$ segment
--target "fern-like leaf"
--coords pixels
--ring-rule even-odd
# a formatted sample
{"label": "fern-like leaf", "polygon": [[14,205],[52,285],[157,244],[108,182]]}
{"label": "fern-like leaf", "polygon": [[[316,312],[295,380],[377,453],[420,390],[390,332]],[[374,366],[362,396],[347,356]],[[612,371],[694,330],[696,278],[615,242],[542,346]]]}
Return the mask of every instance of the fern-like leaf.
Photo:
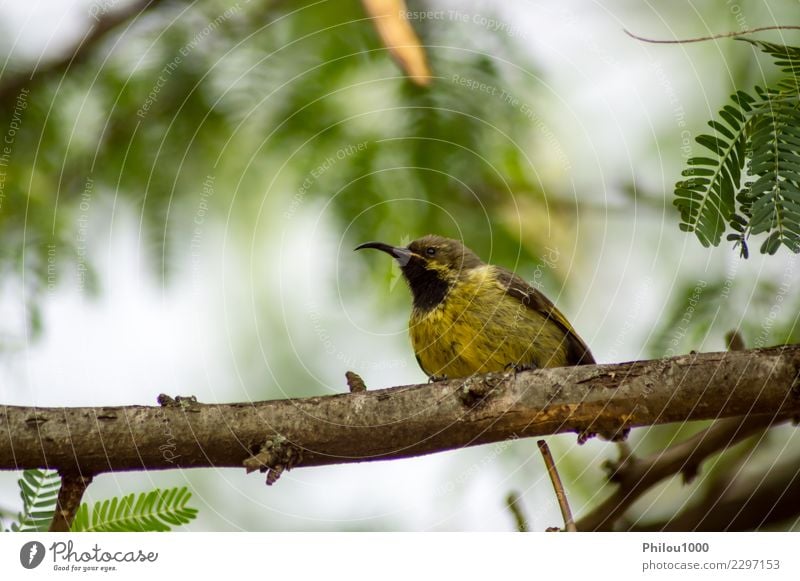
{"label": "fern-like leaf", "polygon": [[764,41],[741,38],[739,40],[747,42],[757,47],[771,56],[774,60],[776,65],[787,75],[788,79],[796,79],[800,78],[800,47],[781,45]]}
{"label": "fern-like leaf", "polygon": [[197,510],[186,506],[192,495],[186,487],[177,487],[165,490],[157,489],[136,496],[132,494],[97,502],[92,509],[84,502],[80,507],[72,524],[72,532],[163,532],[171,530],[175,526],[186,524],[196,517]]}
{"label": "fern-like leaf", "polygon": [[[775,92],[764,92],[760,97],[771,106],[768,114],[760,115],[754,119],[752,134],[752,155],[749,162],[748,173],[755,178],[746,196],[749,203],[749,233],[771,232],[760,248],[762,253],[774,254],[782,244],[796,252],[800,252],[800,102],[780,99],[780,94]],[[775,102],[770,101],[772,97],[776,97]]]}
{"label": "fern-like leaf", "polygon": [[749,112],[754,99],[742,91],[731,97],[737,107],[728,105],[719,113],[725,123],[711,120],[709,124],[715,131],[715,135],[700,135],[695,140],[710,151],[713,157],[693,157],[688,160],[689,167],[681,173],[686,179],[677,183],[675,189],[675,204],[681,213],[681,229],[688,232],[694,232],[704,246],[718,245],[735,208],[735,193],[739,186],[745,161],[745,155],[747,120],[744,113]]}
{"label": "fern-like leaf", "polygon": [[747,240],[750,235],[767,234],[760,252],[774,254],[783,245],[796,253],[800,252],[800,90],[800,48],[744,39],[771,56],[787,76],[770,88],[755,87],[755,97],[741,91],[731,96],[731,104],[725,105],[719,113],[721,121],[713,120],[708,123],[715,134],[697,136],[696,141],[710,152],[707,156],[691,158],[682,174],[685,179],[676,183],[674,203],[681,213],[680,229],[695,233],[703,246],[718,245],[726,229],[734,230],[726,238],[741,247],[742,256],[747,257],[749,252]]}
{"label": "fern-like leaf", "polygon": [[11,530],[18,532],[32,532],[47,531],[54,514],[61,480],[57,472],[34,469],[24,471],[22,477],[18,482],[23,503],[23,510],[18,516],[18,522],[11,525]]}

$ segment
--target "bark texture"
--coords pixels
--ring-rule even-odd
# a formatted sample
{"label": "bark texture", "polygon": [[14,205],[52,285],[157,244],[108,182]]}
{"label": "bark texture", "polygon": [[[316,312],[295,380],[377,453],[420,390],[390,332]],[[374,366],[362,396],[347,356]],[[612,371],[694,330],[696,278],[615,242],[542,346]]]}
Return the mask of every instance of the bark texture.
{"label": "bark texture", "polygon": [[566,432],[616,434],[629,427],[757,414],[787,415],[800,414],[800,345],[767,349],[686,355],[668,359],[497,374],[434,383],[310,398],[227,404],[196,403],[192,398],[161,398],[162,406],[51,408],[0,406],[0,469],[50,468],[69,473],[91,475],[111,471],[146,470],[200,467],[243,467],[280,472],[288,468],[404,458],[519,437],[532,437]]}

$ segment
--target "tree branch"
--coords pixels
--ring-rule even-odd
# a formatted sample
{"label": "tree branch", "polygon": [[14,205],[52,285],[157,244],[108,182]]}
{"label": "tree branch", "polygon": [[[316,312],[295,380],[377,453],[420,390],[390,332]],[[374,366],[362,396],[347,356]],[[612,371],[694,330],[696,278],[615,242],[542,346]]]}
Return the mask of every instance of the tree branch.
{"label": "tree branch", "polygon": [[75,64],[85,61],[89,54],[113,31],[133,18],[160,4],[163,0],[139,0],[117,10],[110,11],[94,22],[75,45],[66,51],[62,57],[52,60],[41,66],[35,66],[32,70],[18,73],[5,79],[0,85],[0,107],[7,106],[15,100],[22,89],[27,88],[43,79],[63,75]]}
{"label": "tree branch", "polygon": [[691,480],[696,474],[701,463],[712,455],[741,441],[775,424],[789,420],[790,415],[780,414],[760,414],[737,418],[727,418],[716,422],[705,430],[665,450],[654,454],[647,459],[622,458],[617,466],[612,466],[611,479],[620,484],[612,495],[577,523],[578,530],[585,531],[612,530],[615,522],[624,515],[628,508],[651,487],[663,480],[679,473],[683,474],[686,481]]}
{"label": "tree branch", "polygon": [[92,476],[85,476],[73,473],[61,473],[61,484],[57,499],[56,509],[51,523],[49,529],[50,532],[69,532],[73,521],[80,505],[84,492],[92,480]]}
{"label": "tree branch", "polygon": [[567,532],[577,532],[577,530],[561,479],[549,448],[545,440],[539,440],[537,444],[542,455],[548,473],[551,480],[564,522],[564,530]]}
{"label": "tree branch", "polygon": [[277,472],[296,467],[404,458],[508,439],[562,433],[613,433],[628,427],[756,414],[771,414],[776,417],[800,413],[800,345],[736,352],[696,354],[665,359],[608,365],[557,368],[518,373],[497,374],[411,386],[302,399],[226,404],[201,404],[190,398],[164,399],[161,407],[144,406],[68,408],[0,407],[0,469],[55,468],[64,473],[97,474],[114,471],[210,467],[241,467],[250,459],[248,466]]}
{"label": "tree branch", "polygon": [[795,461],[778,467],[774,467],[762,478],[749,478],[746,483],[734,487],[720,498],[705,499],[696,505],[689,507],[668,521],[632,527],[628,530],[645,531],[706,531],[710,532],[727,531],[749,531],[756,530],[786,521],[792,517],[797,518],[800,513],[800,503],[796,502],[800,494],[800,468]]}
{"label": "tree branch", "polygon": [[785,30],[800,30],[800,26],[794,25],[772,25],[770,26],[764,26],[755,28],[732,31],[699,37],[682,39],[656,39],[640,36],[633,33],[626,29],[622,29],[625,34],[637,40],[653,44],[684,44],[701,42],[725,38],[738,37],[764,31]]}
{"label": "tree branch", "polygon": [[528,532],[528,520],[521,505],[521,499],[518,493],[513,491],[506,496],[506,506],[514,519],[517,532]]}

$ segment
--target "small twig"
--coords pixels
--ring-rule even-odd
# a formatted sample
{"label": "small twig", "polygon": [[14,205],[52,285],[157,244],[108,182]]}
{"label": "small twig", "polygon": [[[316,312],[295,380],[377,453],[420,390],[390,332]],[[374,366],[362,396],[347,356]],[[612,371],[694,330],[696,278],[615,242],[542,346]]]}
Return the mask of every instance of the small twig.
{"label": "small twig", "polygon": [[543,440],[538,440],[537,444],[542,455],[549,475],[552,482],[565,525],[566,532],[578,532],[567,500],[565,491],[547,443]]}
{"label": "small twig", "polygon": [[619,455],[619,463],[622,464],[626,462],[634,460],[634,454],[632,449],[628,441],[618,441],[616,442]]}
{"label": "small twig", "polygon": [[345,374],[347,384],[351,393],[362,392],[367,390],[365,383],[361,377],[356,373],[352,371],[347,371]]}
{"label": "small twig", "polygon": [[512,491],[506,496],[506,504],[508,509],[514,518],[518,532],[529,532],[528,522],[521,505],[519,493]]}
{"label": "small twig", "polygon": [[763,443],[767,435],[768,427],[754,433],[731,450],[726,451],[725,460],[715,467],[715,471],[709,475],[708,482],[706,486],[705,498],[709,505],[713,505],[716,499],[720,498],[741,473],[743,465],[752,457],[759,445]]}
{"label": "small twig", "polygon": [[299,449],[291,445],[285,437],[279,435],[268,439],[262,444],[258,452],[242,461],[248,474],[257,470],[267,474],[265,483],[269,486],[274,484],[284,472],[292,469],[302,458],[302,454]]}
{"label": "small twig", "polygon": [[700,42],[724,38],[736,37],[763,31],[772,30],[800,30],[800,26],[796,25],[777,25],[773,26],[767,26],[737,31],[733,31],[707,36],[684,39],[655,39],[639,36],[626,29],[622,29],[628,36],[641,41],[654,44],[683,44]]}
{"label": "small twig", "polygon": [[84,492],[93,479],[92,475],[82,475],[74,473],[61,473],[61,484],[58,495],[56,509],[49,528],[49,532],[68,532],[71,526],[81,502]]}
{"label": "small twig", "polygon": [[744,340],[741,334],[738,330],[732,330],[727,332],[725,336],[727,347],[729,351],[742,351],[746,349],[746,345]]}
{"label": "small twig", "polygon": [[162,407],[173,407],[185,409],[188,409],[198,405],[199,403],[197,400],[196,396],[182,396],[178,395],[173,398],[166,394],[162,393],[157,396],[157,403]]}

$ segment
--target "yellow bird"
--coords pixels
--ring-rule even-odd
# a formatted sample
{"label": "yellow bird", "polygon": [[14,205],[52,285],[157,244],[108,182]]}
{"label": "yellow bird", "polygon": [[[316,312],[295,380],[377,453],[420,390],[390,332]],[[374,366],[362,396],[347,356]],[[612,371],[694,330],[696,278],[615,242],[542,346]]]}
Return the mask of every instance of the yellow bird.
{"label": "yellow bird", "polygon": [[573,365],[595,364],[594,359],[588,347],[557,308],[540,292],[508,269],[482,262],[477,255],[458,241],[434,235],[429,235],[412,242],[406,247],[396,247],[378,242],[362,243],[356,250],[371,248],[385,252],[396,259],[413,296],[413,306],[409,324],[409,332],[416,358],[423,371],[433,380],[502,371],[512,368],[516,370]]}

